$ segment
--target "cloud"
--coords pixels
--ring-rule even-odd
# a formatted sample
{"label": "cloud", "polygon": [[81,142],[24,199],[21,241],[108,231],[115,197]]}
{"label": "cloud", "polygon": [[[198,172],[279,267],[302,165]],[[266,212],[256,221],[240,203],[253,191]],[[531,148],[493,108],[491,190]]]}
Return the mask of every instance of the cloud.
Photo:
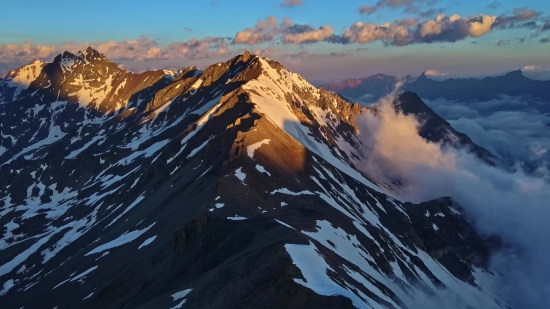
{"label": "cloud", "polygon": [[496,47],[497,46],[501,47],[500,46],[508,45],[511,43],[509,42],[511,41],[502,39],[500,40],[496,43]]}
{"label": "cloud", "polygon": [[273,41],[274,37],[280,33],[280,27],[279,29],[277,18],[273,16],[269,16],[264,20],[258,20],[255,26],[238,32],[233,39],[233,44],[246,44],[250,45],[263,43]]}
{"label": "cloud", "polygon": [[304,4],[303,0],[284,0],[281,4],[282,7],[291,7],[302,6]]}
{"label": "cloud", "polygon": [[487,5],[488,8],[493,9],[499,9],[497,8],[501,7],[501,3],[498,1],[494,1]]}
{"label": "cloud", "polygon": [[254,45],[269,42],[274,42],[279,39],[286,44],[305,44],[323,41],[334,35],[334,31],[332,27],[328,25],[322,26],[317,29],[313,28],[311,25],[297,24],[288,18],[284,18],[280,24],[276,17],[271,16],[263,20],[259,20],[254,27],[246,29],[237,33],[233,40],[233,44],[239,44]]}
{"label": "cloud", "polygon": [[540,66],[530,65],[526,65],[528,66],[524,66],[521,70],[524,76],[525,76],[532,79],[543,80],[550,80],[550,68],[545,68]]}
{"label": "cloud", "polygon": [[326,25],[328,26],[322,26],[318,29],[309,28],[299,32],[291,32],[284,35],[282,40],[284,43],[297,44],[303,44],[316,42],[323,41],[330,37],[334,34],[333,27]]}
{"label": "cloud", "polygon": [[218,37],[208,37],[200,39],[192,39],[185,41],[172,43],[163,48],[159,45],[157,41],[146,37],[142,37],[135,40],[128,40],[82,43],[71,42],[60,45],[51,45],[35,44],[31,41],[27,41],[23,43],[19,44],[12,43],[8,44],[0,44],[0,67],[18,67],[37,59],[40,60],[50,60],[57,54],[67,51],[76,52],[80,50],[85,50],[89,45],[107,56],[110,60],[117,61],[140,61],[170,59],[195,59],[210,58],[227,54],[229,43],[226,38]]}
{"label": "cloud", "polygon": [[496,16],[480,15],[467,17],[463,18],[456,14],[449,16],[440,13],[435,19],[421,22],[416,19],[405,19],[397,20],[392,23],[387,22],[383,24],[364,23],[358,22],[354,24],[341,35],[329,38],[329,42],[342,44],[361,43],[367,43],[380,40],[389,45],[403,46],[411,44],[441,42],[455,42],[470,37],[479,37],[489,32],[497,18]]}
{"label": "cloud", "polygon": [[438,70],[429,69],[424,72],[424,75],[432,77],[439,77],[446,76],[450,73],[448,71],[446,72],[438,71]]}
{"label": "cloud", "polygon": [[543,38],[538,41],[541,43],[549,43],[550,39],[550,38]]}
{"label": "cloud", "polygon": [[415,10],[414,12],[411,10],[409,10],[410,13],[414,13],[418,15],[419,17],[424,18],[429,18],[443,13],[446,9],[442,8],[433,8],[423,11],[419,11]]}
{"label": "cloud", "polygon": [[331,37],[327,40],[332,43],[348,44],[355,43],[368,43],[376,41],[384,41],[389,44],[401,46],[409,44],[411,41],[411,35],[409,27],[417,24],[418,23],[416,19],[403,19],[391,23],[387,22],[383,24],[366,23],[358,22],[352,25],[350,28],[346,29],[342,35],[334,36]]}
{"label": "cloud", "polygon": [[390,97],[381,100],[379,113],[375,115],[367,113],[358,119],[361,131],[361,139],[371,151],[368,155],[368,159],[361,168],[368,173],[376,173],[391,179],[399,179],[403,185],[397,193],[406,199],[418,202],[443,196],[451,196],[465,210],[464,214],[482,235],[496,235],[516,250],[513,255],[506,251],[493,254],[491,269],[502,275],[497,283],[499,294],[509,296],[512,308],[528,308],[541,309],[550,307],[550,261],[547,257],[550,253],[550,244],[547,240],[550,229],[550,207],[548,203],[550,196],[550,186],[547,178],[527,176],[520,168],[510,172],[487,166],[471,154],[463,150],[450,149],[426,141],[417,135],[418,119],[395,112],[390,104],[396,97]]}
{"label": "cloud", "polygon": [[[462,17],[456,14],[449,16],[440,13],[435,19],[424,21],[416,19],[405,19],[397,20],[392,23],[388,22],[380,24],[356,22],[342,34],[334,36],[328,39],[329,42],[342,44],[359,43],[369,43],[375,41],[382,41],[388,45],[404,46],[409,44],[443,42],[455,42],[470,37],[479,37],[495,29],[502,29],[524,27],[535,29],[539,26],[533,20],[540,17],[541,13],[530,9],[526,7],[514,9],[512,15],[493,16],[489,15],[477,15],[466,17]],[[378,7],[390,7],[394,8],[414,3],[410,0],[398,1],[379,1],[376,6],[363,5],[359,10],[363,14],[371,14],[376,11]],[[430,16],[443,9],[431,9],[422,12],[416,7],[408,6],[405,11],[411,13],[417,13],[421,17]]]}
{"label": "cloud", "polygon": [[376,11],[376,7],[375,6],[365,5],[361,5],[358,10],[360,14],[369,15],[375,12]]}
{"label": "cloud", "polygon": [[[526,7],[514,9],[512,15],[493,16],[484,14],[465,17],[455,14],[448,16],[442,13],[429,20],[420,20],[416,18],[406,18],[380,24],[359,22],[354,23],[341,34],[334,34],[333,26],[325,25],[315,29],[310,25],[296,24],[288,18],[284,18],[280,24],[274,16],[258,21],[255,26],[238,32],[233,39],[233,44],[245,44],[252,45],[256,44],[281,42],[287,44],[304,44],[324,41],[336,44],[368,43],[380,41],[387,45],[404,46],[412,44],[443,42],[455,42],[471,37],[480,37],[495,29],[502,29],[522,27],[533,29],[543,29],[534,20],[541,16],[541,12],[534,11]],[[421,18],[431,16],[444,10],[434,8],[423,11],[412,4],[421,3],[431,5],[437,2],[433,0],[379,0],[375,6],[364,5],[359,8],[360,14],[371,14],[380,7],[398,8],[405,7],[405,12],[414,13]]]}
{"label": "cloud", "polygon": [[350,55],[347,53],[340,52],[320,53],[313,53],[309,52],[306,50],[301,50],[301,51],[295,54],[289,54],[283,55],[283,57],[298,58],[312,58],[331,57],[344,57]]}
{"label": "cloud", "polygon": [[379,0],[374,6],[368,5],[363,5],[359,7],[359,13],[365,15],[370,15],[379,10],[385,8],[396,9],[402,7],[407,7],[406,11],[407,10],[411,11],[412,10],[419,10],[415,5],[417,3],[423,3],[421,2],[432,4],[438,1],[430,0],[431,1],[423,0]]}
{"label": "cloud", "polygon": [[525,23],[539,17],[542,15],[542,12],[532,10],[527,7],[513,9],[512,15],[507,16],[505,15],[498,16],[492,27],[502,29],[523,27],[532,28],[537,25],[534,23]]}
{"label": "cloud", "polygon": [[52,45],[36,44],[32,41],[26,41],[22,44],[12,43],[4,44],[0,44],[0,63],[27,63],[37,59],[46,59],[51,57],[57,53],[58,49],[57,45]]}
{"label": "cloud", "polygon": [[[497,155],[511,162],[520,162],[525,165],[537,165],[544,161],[550,161],[550,153],[534,160],[529,149],[535,147],[542,147],[550,150],[550,130],[548,130],[550,108],[543,102],[527,98],[519,97],[500,96],[491,100],[478,102],[451,102],[440,99],[426,102],[433,110],[448,121],[455,129],[468,135],[473,141]],[[532,65],[522,70],[525,76],[531,74],[526,70],[535,70]],[[550,77],[550,69],[544,73]],[[542,67],[535,69],[543,71]]]}
{"label": "cloud", "polygon": [[254,54],[261,57],[268,58],[273,57],[275,54],[274,50],[270,48],[265,48],[267,49],[256,49],[254,52]]}
{"label": "cloud", "polygon": [[496,16],[480,15],[463,18],[456,14],[449,16],[439,14],[436,19],[430,20],[420,24],[416,32],[416,41],[429,43],[430,42],[453,42],[464,39],[468,37],[479,37],[489,32],[493,23],[495,22]]}

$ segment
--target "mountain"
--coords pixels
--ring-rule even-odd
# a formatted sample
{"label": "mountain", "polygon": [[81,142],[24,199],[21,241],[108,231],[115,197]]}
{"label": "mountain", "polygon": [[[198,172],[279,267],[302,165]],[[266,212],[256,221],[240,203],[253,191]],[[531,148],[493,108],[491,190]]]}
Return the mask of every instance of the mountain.
{"label": "mountain", "polygon": [[366,78],[354,79],[347,79],[341,82],[322,85],[321,88],[344,96],[356,100],[360,99],[360,101],[367,102],[373,102],[392,91],[399,79],[395,77],[382,74],[377,74]]}
{"label": "mountain", "polygon": [[547,89],[550,87],[550,80],[546,81],[534,80],[528,78],[524,76],[521,70],[516,70],[500,76],[492,77],[486,77],[482,79],[466,78],[448,79],[441,81],[437,81],[433,80],[423,74],[414,81],[406,85],[406,89],[418,93],[421,97],[433,100],[439,98],[444,98],[448,100],[471,101],[485,101],[493,99],[502,94],[510,96],[527,96],[545,101],[550,101],[550,94]]}
{"label": "mountain", "polygon": [[[499,165],[503,165],[502,161],[489,151],[473,142],[466,134],[456,131],[448,122],[437,114],[427,105],[423,101],[416,93],[407,91],[399,94],[392,102],[395,111],[399,112],[407,116],[412,115],[419,120],[420,126],[418,129],[418,133],[421,137],[430,142],[441,144],[448,147],[465,149],[477,156],[481,160],[491,166]],[[379,105],[371,105],[365,109],[376,115]]]}
{"label": "mountain", "polygon": [[[328,91],[313,87],[298,74],[290,72],[277,62],[246,53],[204,69],[188,68],[178,71],[157,71],[135,74],[118,67],[92,48],[82,52],[61,54],[50,63],[35,62],[9,73],[0,84],[0,223],[2,230],[0,245],[0,299],[4,308],[408,308],[508,308],[506,296],[498,293],[499,275],[487,270],[489,255],[499,241],[479,236],[465,218],[459,205],[447,197],[418,204],[407,203],[357,167],[365,155],[357,126],[357,115],[369,111]],[[406,102],[402,104],[403,112],[410,110]]]}
{"label": "mountain", "polygon": [[[550,94],[547,90],[550,85],[550,81],[533,80],[524,76],[521,70],[516,70],[503,75],[494,77],[486,77],[482,79],[470,78],[454,78],[443,80],[434,80],[424,73],[415,79],[409,76],[401,80],[404,84],[401,90],[414,92],[423,98],[431,100],[442,98],[447,100],[476,102],[492,100],[500,95],[515,96],[525,96],[544,101],[550,101]],[[341,82],[322,86],[323,88],[365,103],[375,102],[381,97],[391,92],[399,79],[389,76],[379,79],[380,74],[369,77],[355,80],[356,83]]]}

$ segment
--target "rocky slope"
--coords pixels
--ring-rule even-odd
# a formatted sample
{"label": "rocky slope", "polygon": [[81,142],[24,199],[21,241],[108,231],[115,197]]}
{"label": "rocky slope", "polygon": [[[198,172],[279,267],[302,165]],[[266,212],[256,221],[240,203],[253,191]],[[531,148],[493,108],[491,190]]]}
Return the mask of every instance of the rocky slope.
{"label": "rocky slope", "polygon": [[65,53],[50,63],[36,62],[12,72],[0,83],[0,232],[0,300],[5,308],[431,308],[506,308],[506,299],[497,293],[498,275],[486,270],[491,243],[478,235],[461,215],[461,208],[447,197],[417,205],[404,202],[354,166],[364,157],[357,131],[356,116],[365,110],[325,90],[315,88],[300,76],[285,69],[279,63],[246,53],[201,71],[191,67],[178,72],[161,71],[133,74],[120,68],[92,49],[77,54]]}

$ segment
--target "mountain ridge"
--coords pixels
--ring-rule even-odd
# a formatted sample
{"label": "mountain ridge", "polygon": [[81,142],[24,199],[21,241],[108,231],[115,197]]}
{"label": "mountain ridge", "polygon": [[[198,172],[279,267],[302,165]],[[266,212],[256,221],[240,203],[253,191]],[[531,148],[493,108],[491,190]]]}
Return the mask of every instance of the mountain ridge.
{"label": "mountain ridge", "polygon": [[105,78],[97,87],[87,83],[73,89],[63,78],[73,77],[58,66],[55,71],[63,73],[50,86],[71,100],[81,97],[70,95],[87,87],[92,95],[100,91],[106,95],[86,103],[60,100],[49,88],[45,73],[16,95],[6,90],[0,90],[1,141],[0,162],[0,223],[4,228],[0,242],[1,299],[14,308],[39,306],[97,308],[169,308],[183,304],[190,308],[355,308],[413,308],[423,296],[440,305],[449,300],[437,297],[441,289],[453,293],[453,303],[476,308],[504,308],[506,301],[496,290],[498,275],[486,271],[491,244],[475,231],[452,200],[443,198],[416,205],[403,202],[355,167],[363,155],[354,117],[364,110],[327,91],[313,87],[299,75],[288,71],[276,62],[245,53],[222,63],[214,64],[203,71],[184,69],[176,76],[162,71],[130,78],[122,88],[124,74],[112,79],[111,91],[102,90],[111,72],[104,67],[88,70]]}
{"label": "mountain ridge", "polygon": [[490,100],[500,95],[519,96],[526,95],[541,100],[550,100],[548,93],[545,89],[550,86],[550,80],[545,81],[532,79],[525,76],[521,70],[514,70],[503,75],[480,78],[452,78],[441,80],[434,80],[424,72],[417,78],[408,77],[401,79],[389,76],[382,85],[375,81],[378,74],[370,77],[355,79],[362,82],[347,86],[344,82],[322,85],[321,87],[347,97],[367,103],[375,102],[384,96],[393,91],[398,81],[404,81],[401,90],[414,92],[424,99],[435,100],[441,98],[454,101],[473,101],[473,102]]}

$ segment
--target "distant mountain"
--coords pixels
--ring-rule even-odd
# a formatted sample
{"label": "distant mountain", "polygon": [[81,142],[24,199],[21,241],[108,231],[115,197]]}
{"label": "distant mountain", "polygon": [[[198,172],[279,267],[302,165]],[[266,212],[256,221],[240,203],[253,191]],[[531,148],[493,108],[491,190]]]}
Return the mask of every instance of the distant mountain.
{"label": "distant mountain", "polygon": [[524,76],[520,69],[501,76],[493,77],[486,77],[482,79],[467,78],[449,79],[441,81],[436,81],[423,74],[418,78],[404,87],[407,90],[415,92],[424,98],[431,99],[444,98],[448,100],[473,101],[485,101],[493,99],[500,94],[511,96],[521,96],[525,95],[546,101],[550,101],[550,81],[533,80]]}
{"label": "distant mountain", "polygon": [[337,93],[353,100],[357,100],[359,98],[363,101],[375,101],[374,98],[378,98],[390,92],[394,89],[395,85],[399,79],[383,74],[377,74],[369,77],[358,79],[348,79],[338,83],[328,84],[322,85],[320,88]]}
{"label": "distant mountain", "polygon": [[[437,305],[450,301],[460,308],[508,309],[506,297],[496,289],[500,275],[488,271],[489,257],[495,242],[480,236],[464,218],[461,207],[447,197],[415,205],[401,200],[384,183],[357,167],[366,156],[358,131],[357,116],[370,111],[325,90],[313,87],[302,77],[285,69],[280,63],[245,53],[201,71],[193,67],[174,71],[157,71],[134,74],[121,68],[91,48],[80,53],[62,53],[50,63],[35,62],[11,72],[0,84],[0,298],[3,308],[416,308],[432,298]],[[453,131],[412,93],[401,94],[395,108],[427,117],[426,127],[420,131],[426,139],[444,140],[446,130],[457,136],[460,142],[473,146],[465,136]]]}
{"label": "distant mountain", "polygon": [[[501,76],[491,77],[486,77],[482,79],[466,78],[447,79],[439,81],[432,79],[424,74],[415,79],[409,76],[400,80],[406,83],[402,87],[402,91],[409,91],[417,93],[420,97],[431,100],[442,98],[447,100],[470,101],[485,101],[493,99],[502,94],[510,96],[526,96],[545,101],[550,101],[550,81],[533,80],[524,76],[520,70],[516,70]],[[378,74],[367,78],[348,80],[338,83],[324,85],[321,87],[328,90],[365,103],[374,102],[394,89],[398,79],[387,75]]]}
{"label": "distant mountain", "polygon": [[[445,120],[428,107],[416,93],[410,92],[404,92],[399,94],[393,103],[396,110],[406,115],[413,115],[418,119],[421,124],[418,132],[420,136],[428,141],[445,145],[450,147],[461,148],[466,148],[480,159],[490,165],[496,165],[500,160],[487,150],[473,142],[466,134],[457,131]],[[375,105],[368,108],[370,110],[376,110],[377,106]]]}

